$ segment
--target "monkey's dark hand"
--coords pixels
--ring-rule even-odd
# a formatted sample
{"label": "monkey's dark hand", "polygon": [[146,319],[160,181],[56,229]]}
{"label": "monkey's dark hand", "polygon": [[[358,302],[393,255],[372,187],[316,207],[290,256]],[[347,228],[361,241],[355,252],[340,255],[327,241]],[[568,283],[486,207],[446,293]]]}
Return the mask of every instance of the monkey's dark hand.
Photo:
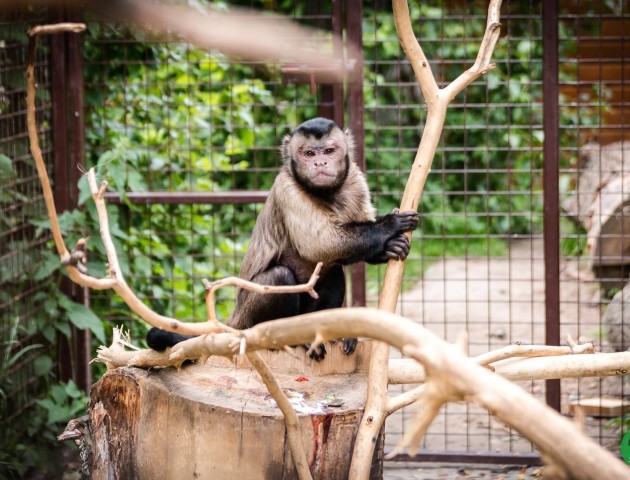
{"label": "monkey's dark hand", "polygon": [[405,234],[400,233],[386,241],[384,251],[380,254],[367,260],[367,262],[372,264],[385,263],[391,260],[405,260],[409,254],[410,248],[410,244],[409,240]]}
{"label": "monkey's dark hand", "polygon": [[311,344],[308,343],[303,345],[309,355],[310,358],[318,362],[325,358],[327,352],[324,344],[320,344],[315,348],[312,349]]}
{"label": "monkey's dark hand", "polygon": [[408,211],[400,213],[399,209],[395,209],[390,213],[381,218],[380,223],[391,236],[401,233],[413,230],[418,226],[418,213],[414,211]]}
{"label": "monkey's dark hand", "polygon": [[357,339],[353,338],[344,338],[343,341],[343,349],[344,353],[348,356],[352,354],[355,350],[358,342]]}
{"label": "monkey's dark hand", "polygon": [[405,260],[409,254],[410,248],[410,243],[408,238],[405,234],[401,233],[391,238],[386,242],[385,249],[383,253],[384,258],[388,259]]}

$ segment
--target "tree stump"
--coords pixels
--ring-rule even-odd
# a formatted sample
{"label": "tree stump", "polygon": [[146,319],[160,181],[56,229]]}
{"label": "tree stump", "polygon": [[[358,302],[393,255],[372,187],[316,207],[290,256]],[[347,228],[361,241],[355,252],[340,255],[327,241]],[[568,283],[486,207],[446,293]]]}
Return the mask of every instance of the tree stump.
{"label": "tree stump", "polygon": [[[213,357],[205,364],[187,364],[179,372],[173,368],[147,370],[131,367],[110,370],[92,388],[89,408],[92,434],[92,479],[221,479],[225,478],[252,479],[297,479],[287,440],[283,416],[255,371],[245,357],[238,357],[235,364],[223,358]],[[347,479],[356,434],[362,416],[367,387],[367,364],[370,342],[360,342],[355,354],[346,358],[339,343],[326,345],[328,356],[320,363],[305,360],[303,349],[295,349],[297,359],[282,351],[261,351],[299,415],[304,448],[314,479]],[[382,478],[383,435],[381,433],[373,462],[371,479]]]}

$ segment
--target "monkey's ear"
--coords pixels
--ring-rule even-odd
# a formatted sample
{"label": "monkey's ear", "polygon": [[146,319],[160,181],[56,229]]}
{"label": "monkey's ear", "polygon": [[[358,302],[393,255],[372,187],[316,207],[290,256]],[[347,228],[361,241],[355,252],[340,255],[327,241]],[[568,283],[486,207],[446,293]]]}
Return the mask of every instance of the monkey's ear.
{"label": "monkey's ear", "polygon": [[349,157],[351,161],[355,161],[355,150],[356,146],[355,142],[354,137],[350,129],[344,129],[343,133],[346,139],[347,151]]}
{"label": "monkey's ear", "polygon": [[291,156],[290,151],[290,142],[292,138],[292,135],[288,134],[283,137],[280,148],[283,162],[288,162]]}

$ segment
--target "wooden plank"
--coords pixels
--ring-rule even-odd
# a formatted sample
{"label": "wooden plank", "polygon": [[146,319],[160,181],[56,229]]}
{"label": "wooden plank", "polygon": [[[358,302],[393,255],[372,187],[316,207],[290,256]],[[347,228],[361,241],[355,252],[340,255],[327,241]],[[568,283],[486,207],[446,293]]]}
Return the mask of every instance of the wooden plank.
{"label": "wooden plank", "polygon": [[622,399],[623,398],[603,397],[594,397],[592,398],[586,398],[574,401],[569,404],[569,410],[571,414],[575,414],[575,411],[579,406],[586,415],[597,416],[610,416],[615,417],[623,415],[630,412],[630,402]]}

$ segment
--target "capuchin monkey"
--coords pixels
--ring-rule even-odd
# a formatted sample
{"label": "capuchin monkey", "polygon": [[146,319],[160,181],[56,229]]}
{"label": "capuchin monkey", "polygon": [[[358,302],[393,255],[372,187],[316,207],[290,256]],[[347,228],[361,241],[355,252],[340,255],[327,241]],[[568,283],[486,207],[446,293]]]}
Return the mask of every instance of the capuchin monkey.
{"label": "capuchin monkey", "polygon": [[[308,293],[276,294],[264,295],[238,288],[235,310],[227,323],[234,328],[245,329],[266,321],[342,306],[345,296],[345,280],[343,266],[363,261],[371,263],[384,263],[391,259],[405,260],[410,250],[409,240],[403,233],[417,228],[418,218],[417,212],[393,212],[376,220],[365,176],[354,161],[354,141],[350,130],[343,130],[330,120],[322,118],[314,118],[303,123],[283,139],[281,149],[283,164],[262,210],[259,215],[239,274],[241,278],[263,285],[295,285],[307,283],[318,261],[324,263],[316,288],[319,298],[314,300]],[[190,337],[152,328],[147,335],[147,343],[153,349],[160,351]],[[357,343],[357,339],[343,339],[343,348],[347,356],[353,353]],[[321,345],[309,352],[312,358],[320,362],[326,355],[325,347]]]}

